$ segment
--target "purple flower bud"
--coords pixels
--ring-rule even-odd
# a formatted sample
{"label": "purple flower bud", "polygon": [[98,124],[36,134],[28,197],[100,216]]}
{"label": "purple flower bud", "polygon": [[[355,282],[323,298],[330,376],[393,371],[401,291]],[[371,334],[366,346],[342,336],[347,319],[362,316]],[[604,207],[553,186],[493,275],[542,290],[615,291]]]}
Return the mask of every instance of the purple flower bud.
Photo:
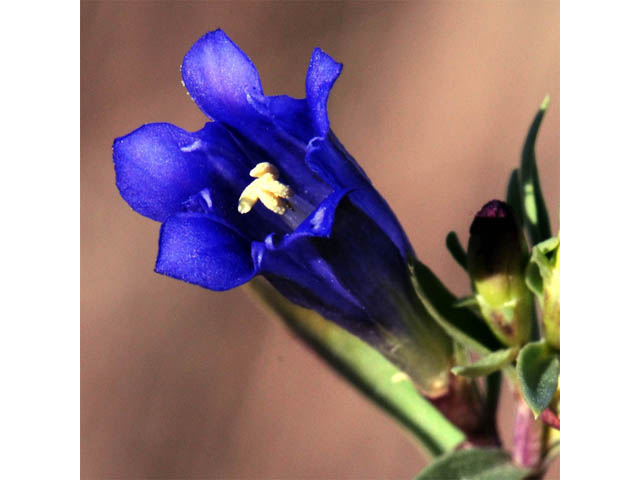
{"label": "purple flower bud", "polygon": [[528,340],[531,329],[531,295],[524,281],[524,273],[528,258],[527,249],[519,224],[510,205],[498,200],[493,200],[483,206],[476,215],[470,229],[470,237],[468,247],[468,267],[476,297],[483,317],[499,339],[508,346],[520,345]]}

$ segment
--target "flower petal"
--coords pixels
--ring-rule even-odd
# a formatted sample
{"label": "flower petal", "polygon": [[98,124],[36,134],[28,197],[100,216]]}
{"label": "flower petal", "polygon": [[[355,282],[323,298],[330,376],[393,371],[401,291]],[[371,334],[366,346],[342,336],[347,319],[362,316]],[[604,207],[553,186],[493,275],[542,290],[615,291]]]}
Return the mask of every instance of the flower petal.
{"label": "flower petal", "polygon": [[185,86],[196,103],[208,116],[227,125],[245,143],[252,143],[264,150],[262,157],[268,156],[271,163],[275,164],[296,192],[312,203],[317,203],[329,193],[330,189],[311,172],[303,160],[307,143],[314,133],[314,127],[306,101],[284,96],[264,96],[258,73],[248,56],[230,40],[223,31],[217,30],[200,38],[185,57],[182,67],[182,74]]}
{"label": "flower petal", "polygon": [[279,239],[275,236],[268,237],[259,254],[255,256],[260,273],[264,274],[281,293],[294,302],[317,311],[338,323],[352,333],[373,343],[381,341],[380,332],[374,325],[382,325],[390,332],[405,333],[406,326],[398,315],[402,315],[404,310],[398,308],[398,301],[410,309],[415,298],[409,296],[412,291],[405,260],[392,241],[380,227],[349,199],[358,191],[340,190],[327,197],[305,221],[294,232]]}
{"label": "flower petal", "polygon": [[414,254],[411,245],[403,229],[388,204],[373,187],[363,170],[340,143],[336,136],[331,131],[327,138],[315,138],[309,144],[305,160],[310,169],[322,178],[335,189],[352,189],[356,190],[350,195],[351,201],[362,210],[380,226],[392,240],[405,258]]}
{"label": "flower petal", "polygon": [[311,170],[313,172],[334,188],[338,189],[345,188],[362,188],[370,186],[370,181],[362,169],[340,143],[335,135],[331,131],[327,137],[316,137],[311,140],[308,145],[305,157],[305,162]]}
{"label": "flower petal", "polygon": [[221,29],[205,34],[198,40],[185,56],[181,69],[184,84],[190,95],[202,111],[214,119],[220,120],[233,126],[238,122],[242,122],[243,117],[255,115],[247,99],[248,94],[256,93],[262,96],[262,88],[258,72],[249,58]]}
{"label": "flower petal", "polygon": [[231,226],[207,215],[194,213],[181,213],[168,218],[162,226],[160,234],[159,250],[155,268],[156,272],[166,275],[213,290],[220,291],[233,288],[249,281],[256,274],[251,254],[251,242]]}
{"label": "flower petal", "polygon": [[313,242],[314,237],[326,237],[330,236],[335,210],[348,191],[340,191],[332,194],[291,234],[282,236],[270,234],[263,243],[254,242],[253,247],[254,262],[258,269],[274,286],[282,294],[296,304],[312,309],[333,320],[356,335],[370,340],[379,339],[379,332],[369,320],[367,313],[359,303],[337,280],[330,266],[320,256]]}
{"label": "flower petal", "polygon": [[327,103],[330,91],[334,83],[340,74],[342,69],[342,64],[336,62],[327,54],[317,47],[313,52],[307,72],[306,83],[306,98],[310,108],[316,130],[316,136],[324,137],[328,134],[330,126],[327,110]]}
{"label": "flower petal", "polygon": [[306,308],[312,309],[332,320],[359,337],[373,341],[379,338],[379,333],[370,319],[367,312],[349,292],[340,284],[331,268],[318,254],[311,236],[296,236],[288,242],[275,246],[269,238],[264,244],[254,243],[254,257],[259,263],[259,273],[265,276],[278,291],[291,301]]}
{"label": "flower petal", "polygon": [[286,236],[284,243],[290,242],[299,237],[305,236],[329,238],[332,232],[335,212],[338,207],[346,195],[350,193],[351,189],[341,189],[335,191],[321,202],[321,203],[297,228],[293,234]]}
{"label": "flower petal", "polygon": [[332,217],[332,228],[330,238],[320,237],[313,238],[313,242],[319,256],[330,266],[337,280],[365,309],[376,323],[380,324],[390,331],[400,334],[406,327],[402,317],[404,310],[397,305],[403,305],[410,311],[415,298],[408,274],[407,262],[393,241],[377,223],[375,218],[371,218],[351,200],[358,194],[357,190],[344,196],[334,210]]}
{"label": "flower petal", "polygon": [[182,202],[206,186],[211,169],[209,160],[202,152],[189,150],[194,143],[198,140],[197,136],[168,123],[157,123],[144,125],[126,136],[115,139],[113,146],[113,157],[116,175],[116,183],[122,196],[132,208],[141,214],[157,221],[163,221],[170,215],[180,210]]}
{"label": "flower petal", "polygon": [[338,296],[333,299],[330,290],[331,285],[325,284],[320,288],[301,284],[295,280],[291,281],[285,277],[265,274],[265,278],[285,297],[296,304],[315,311],[324,317],[334,322],[354,335],[374,346],[381,344],[385,341],[379,329],[370,319],[364,309],[355,302]]}
{"label": "flower petal", "polygon": [[352,194],[350,198],[353,203],[370,217],[386,234],[393,242],[402,256],[405,260],[414,256],[413,250],[409,240],[395,215],[384,198],[372,187],[368,188],[359,189]]}
{"label": "flower petal", "polygon": [[306,100],[293,98],[286,95],[268,96],[269,112],[276,124],[289,135],[305,145],[315,136],[315,134],[309,108]]}

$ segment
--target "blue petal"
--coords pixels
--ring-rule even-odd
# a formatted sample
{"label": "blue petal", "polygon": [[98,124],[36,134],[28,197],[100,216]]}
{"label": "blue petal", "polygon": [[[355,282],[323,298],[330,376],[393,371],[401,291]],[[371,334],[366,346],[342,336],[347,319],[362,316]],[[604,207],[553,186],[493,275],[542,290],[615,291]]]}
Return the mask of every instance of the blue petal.
{"label": "blue petal", "polygon": [[[258,72],[248,56],[219,29],[202,36],[185,56],[182,67],[182,74],[185,86],[200,109],[213,119],[222,121],[247,136],[259,135],[264,132],[254,131],[259,127],[270,136],[286,134],[290,136],[302,150],[307,142],[314,136],[313,125],[306,100],[292,98],[286,95],[276,96],[264,96]],[[261,146],[269,147],[258,141]]]}
{"label": "blue petal", "polygon": [[289,230],[280,217],[273,214],[260,205],[247,215],[241,215],[236,211],[240,192],[253,180],[248,173],[258,162],[271,160],[256,151],[256,147],[250,144],[243,143],[219,122],[210,122],[202,130],[191,133],[169,124],[154,124],[146,125],[114,142],[114,160],[116,172],[116,182],[124,199],[138,212],[157,221],[163,221],[171,215],[183,210],[193,212],[207,213],[224,219],[253,238],[261,240],[270,232],[285,233]]}
{"label": "blue petal", "polygon": [[352,202],[371,218],[385,233],[393,242],[404,259],[413,258],[414,254],[411,244],[397,218],[383,197],[373,188],[364,188],[356,191],[351,195]]}
{"label": "blue petal", "polygon": [[316,130],[316,136],[324,137],[328,134],[330,126],[327,110],[327,103],[330,91],[334,83],[340,74],[342,69],[342,64],[336,62],[327,54],[317,47],[313,52],[307,72],[306,83],[306,98],[310,108]]}
{"label": "blue petal", "polygon": [[243,118],[253,116],[253,109],[247,100],[247,95],[254,93],[261,95],[262,89],[258,73],[252,62],[240,48],[231,41],[223,31],[218,29],[205,35],[198,40],[185,56],[181,69],[184,84],[192,98],[200,108],[204,112],[212,118],[240,128]]}
{"label": "blue petal", "polygon": [[406,260],[384,230],[378,226],[377,222],[356,206],[352,199],[358,194],[357,190],[342,199],[333,213],[331,238],[318,237],[313,238],[314,245],[322,259],[330,266],[337,280],[366,310],[375,322],[396,333],[402,332],[405,327],[404,318],[405,312],[403,308],[411,308],[416,300],[409,277]]}
{"label": "blue petal", "polygon": [[276,124],[289,135],[305,146],[315,135],[312,119],[306,99],[297,99],[284,95],[267,97],[269,112]]}
{"label": "blue petal", "polygon": [[331,285],[324,284],[321,289],[306,286],[279,276],[266,274],[265,278],[285,297],[296,304],[315,311],[324,317],[334,322],[354,335],[374,346],[382,344],[385,340],[380,330],[372,321],[364,310],[352,301],[331,295]]}
{"label": "blue petal", "polygon": [[335,212],[342,201],[351,191],[351,189],[341,189],[334,192],[325,199],[298,227],[293,234],[286,236],[284,243],[285,244],[303,236],[329,238],[332,234]]}
{"label": "blue petal", "polygon": [[[290,231],[280,216],[274,214],[259,204],[247,214],[243,215],[237,212],[238,201],[241,191],[255,179],[249,176],[249,172],[257,163],[272,160],[253,144],[231,133],[228,128],[218,122],[210,122],[200,131],[195,133],[200,141],[194,149],[205,153],[213,164],[208,188],[192,197],[185,204],[187,210],[205,212],[224,219],[252,238],[261,241],[271,232],[282,233]],[[201,200],[203,193],[206,197],[204,204]],[[189,208],[195,201],[195,208]]]}
{"label": "blue petal", "polygon": [[397,333],[404,332],[403,308],[412,308],[415,300],[409,279],[406,262],[393,242],[380,227],[361,210],[352,204],[350,197],[358,192],[340,190],[331,195],[291,234],[281,239],[269,236],[256,259],[260,273],[264,273],[281,293],[294,302],[315,310],[337,322],[352,333],[373,343],[380,341],[380,332],[374,325],[382,325],[389,331]]}
{"label": "blue petal", "polygon": [[267,97],[263,93],[258,74],[250,59],[220,30],[207,34],[197,41],[185,57],[182,67],[182,74],[186,88],[196,103],[208,116],[225,124],[245,143],[252,143],[262,148],[261,161],[269,161],[277,166],[283,176],[300,196],[312,203],[317,203],[329,193],[330,189],[310,171],[304,161],[306,145],[314,132],[314,128],[306,101],[283,96]]}
{"label": "blue petal", "polygon": [[362,169],[340,143],[332,132],[331,132],[327,138],[316,137],[309,142],[305,158],[305,162],[312,171],[334,188],[362,188],[370,186],[370,181]]}
{"label": "blue petal", "polygon": [[146,124],[126,136],[115,139],[113,147],[113,157],[116,174],[116,183],[122,196],[134,210],[143,215],[158,221],[163,221],[170,215],[180,210],[182,202],[208,184],[211,167],[206,155],[199,152],[186,151],[197,141],[197,136],[168,123]]}
{"label": "blue petal", "polygon": [[206,215],[194,213],[181,213],[168,218],[162,226],[160,234],[159,250],[155,270],[157,272],[166,275],[213,290],[220,291],[230,289],[245,283],[256,275],[251,254],[251,242],[231,226]]}
{"label": "blue petal", "polygon": [[373,187],[363,171],[353,158],[344,148],[331,131],[327,138],[315,138],[310,143],[305,160],[309,167],[335,189],[357,189],[350,197],[352,201],[356,205],[378,224],[395,244],[405,258],[414,254],[411,245],[403,229],[392,211],[384,199]]}
{"label": "blue petal", "polygon": [[305,161],[305,145],[295,141],[281,129],[280,129],[270,120],[272,127],[278,129],[276,133],[266,127],[262,128],[257,127],[247,134],[232,128],[235,136],[245,145],[257,144],[260,148],[252,150],[249,154],[251,158],[260,161],[267,161],[275,165],[279,170],[282,182],[292,187],[295,193],[313,205],[317,204],[331,192],[331,188],[309,169]]}
{"label": "blue petal", "polygon": [[341,285],[330,266],[319,254],[314,244],[315,237],[330,237],[335,209],[349,191],[340,191],[332,194],[320,204],[317,208],[293,233],[282,238],[274,235],[269,236],[263,244],[254,243],[254,262],[262,274],[287,298],[297,304],[314,310],[331,319],[358,336],[371,341],[378,339],[380,333],[371,321],[365,309],[351,293]]}
{"label": "blue petal", "polygon": [[364,308],[337,280],[331,268],[319,255],[310,236],[297,236],[284,244],[275,246],[270,238],[263,244],[254,243],[254,257],[259,267],[259,273],[265,276],[280,293],[294,303],[314,310],[337,323],[359,337],[373,341],[379,334]]}
{"label": "blue petal", "polygon": [[307,143],[314,131],[306,101],[284,96],[269,97],[258,94],[246,95],[249,102],[254,109],[241,119],[235,118],[229,120],[229,127],[244,144],[254,144],[260,147],[257,157],[268,157],[267,161],[277,166],[282,176],[283,181],[292,187],[296,193],[312,204],[317,204],[330,193],[331,189],[316,175],[310,169],[304,160],[306,152]]}

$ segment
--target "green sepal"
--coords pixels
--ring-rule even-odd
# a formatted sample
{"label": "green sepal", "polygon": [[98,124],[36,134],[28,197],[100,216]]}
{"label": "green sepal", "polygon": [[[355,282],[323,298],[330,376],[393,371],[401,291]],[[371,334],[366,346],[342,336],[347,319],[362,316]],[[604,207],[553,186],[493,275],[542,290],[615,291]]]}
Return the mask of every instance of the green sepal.
{"label": "green sepal", "polygon": [[520,182],[518,169],[514,169],[510,177],[507,189],[506,202],[511,206],[518,221],[521,226],[524,225],[523,208]]}
{"label": "green sepal", "polygon": [[453,340],[453,360],[456,365],[466,365],[470,362],[471,356],[469,351],[467,347],[459,342]]}
{"label": "green sepal", "polygon": [[482,319],[477,316],[469,309],[456,307],[457,299],[442,283],[430,269],[416,259],[410,267],[411,279],[417,294],[428,312],[445,331],[453,338],[478,354],[484,355],[503,347]]}
{"label": "green sepal", "polygon": [[478,308],[479,303],[477,298],[474,294],[469,296],[463,297],[459,299],[454,303],[454,307],[457,308]]}
{"label": "green sepal", "polygon": [[544,99],[531,125],[523,147],[520,171],[520,179],[525,222],[531,243],[538,244],[551,236],[551,230],[549,218],[540,184],[535,154],[535,143],[539,129],[549,104],[548,94]]}
{"label": "green sepal", "polygon": [[522,480],[532,472],[512,464],[510,456],[506,451],[499,449],[488,449],[472,448],[474,449],[461,450],[450,453],[436,459],[416,476],[414,480]]}
{"label": "green sepal", "polygon": [[543,410],[547,408],[551,402],[557,389],[560,370],[560,361],[559,356],[546,341],[542,341],[529,343],[522,348],[517,358],[516,372],[522,396],[537,418]]}
{"label": "green sepal", "polygon": [[446,238],[446,246],[448,250],[456,262],[466,271],[467,269],[467,254],[465,250],[462,246],[457,235],[455,231],[450,231]]}
{"label": "green sepal", "polygon": [[548,255],[554,252],[558,247],[560,242],[558,237],[551,237],[533,247],[530,260],[525,270],[525,282],[530,290],[537,295],[540,301],[543,295],[543,281],[552,275],[553,264]]}
{"label": "green sepal", "polygon": [[359,391],[403,426],[434,456],[438,456],[459,446],[466,438],[464,434],[448,420],[418,392],[406,375],[398,369],[377,351],[345,330],[310,310],[295,305],[283,297],[264,281],[258,278],[249,283],[253,291],[271,311],[277,314],[291,330]]}
{"label": "green sepal", "polygon": [[541,275],[538,267],[533,261],[527,264],[525,271],[525,283],[531,292],[535,294],[540,302],[542,301],[543,293],[543,284]]}
{"label": "green sepal", "polygon": [[[428,312],[433,318],[451,337],[479,355],[484,356],[503,348],[502,344],[483,320],[468,308],[460,308],[456,307],[457,299],[428,267],[416,259],[410,266],[411,279],[417,294]],[[515,370],[510,366],[506,366],[503,370],[510,380],[515,380]]]}
{"label": "green sepal", "polygon": [[459,365],[452,368],[451,370],[454,374],[472,378],[487,375],[499,370],[513,361],[516,357],[518,353],[518,348],[512,347],[513,348],[498,350],[493,352],[485,356],[473,363],[468,365]]}

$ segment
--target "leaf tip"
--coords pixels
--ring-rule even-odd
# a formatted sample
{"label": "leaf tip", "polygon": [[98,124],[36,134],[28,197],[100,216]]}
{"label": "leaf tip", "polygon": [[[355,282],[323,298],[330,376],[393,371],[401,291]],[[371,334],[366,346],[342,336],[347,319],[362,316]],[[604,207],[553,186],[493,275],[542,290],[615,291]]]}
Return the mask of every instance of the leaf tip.
{"label": "leaf tip", "polygon": [[540,110],[542,111],[546,111],[550,103],[550,95],[548,94],[546,94],[540,106]]}

